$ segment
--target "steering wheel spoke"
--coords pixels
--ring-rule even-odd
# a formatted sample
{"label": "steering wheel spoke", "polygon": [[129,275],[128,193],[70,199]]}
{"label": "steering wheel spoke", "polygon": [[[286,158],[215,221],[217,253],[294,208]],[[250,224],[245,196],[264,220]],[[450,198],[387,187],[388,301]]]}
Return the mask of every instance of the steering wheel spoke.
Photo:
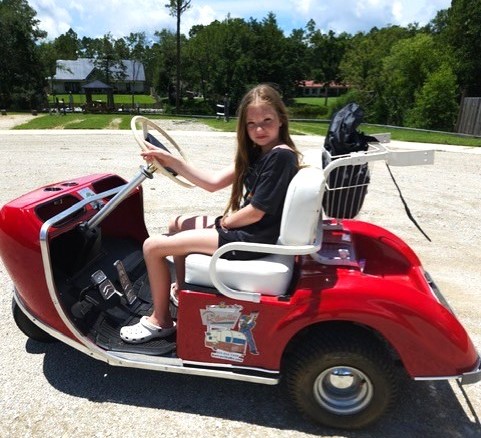
{"label": "steering wheel spoke", "polygon": [[[131,121],[131,129],[135,139],[143,151],[149,150],[149,147],[153,147],[160,148],[169,153],[178,153],[186,161],[188,161],[186,156],[180,147],[171,136],[150,119],[142,116],[134,116]],[[181,177],[172,170],[163,166],[157,159],[149,166],[152,172],[158,171],[183,187],[191,188],[196,187]],[[151,128],[156,132],[155,136],[151,134],[149,128]]]}

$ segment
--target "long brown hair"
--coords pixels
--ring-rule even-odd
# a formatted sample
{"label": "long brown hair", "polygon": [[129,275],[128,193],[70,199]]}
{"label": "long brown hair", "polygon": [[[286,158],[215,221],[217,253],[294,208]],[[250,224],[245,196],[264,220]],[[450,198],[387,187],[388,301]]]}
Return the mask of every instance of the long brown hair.
{"label": "long brown hair", "polygon": [[237,127],[237,149],[235,159],[235,171],[230,200],[226,209],[226,212],[239,210],[241,204],[243,193],[243,184],[245,176],[249,167],[261,155],[261,149],[255,145],[248,135],[247,128],[247,108],[252,104],[264,103],[270,105],[276,112],[281,123],[279,131],[279,136],[280,144],[284,144],[290,147],[296,153],[299,163],[301,154],[297,149],[289,133],[289,126],[287,110],[279,93],[271,86],[267,84],[260,84],[249,91],[243,98],[239,106],[237,113],[238,118]]}

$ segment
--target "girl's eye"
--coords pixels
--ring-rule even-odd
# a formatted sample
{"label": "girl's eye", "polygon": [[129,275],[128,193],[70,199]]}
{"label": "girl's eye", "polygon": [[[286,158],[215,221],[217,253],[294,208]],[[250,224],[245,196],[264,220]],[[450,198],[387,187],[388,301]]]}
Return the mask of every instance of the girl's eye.
{"label": "girl's eye", "polygon": [[257,128],[258,127],[263,129],[271,126],[274,120],[275,119],[270,118],[266,118],[261,122],[257,123],[253,122],[247,122],[247,129],[252,130]]}

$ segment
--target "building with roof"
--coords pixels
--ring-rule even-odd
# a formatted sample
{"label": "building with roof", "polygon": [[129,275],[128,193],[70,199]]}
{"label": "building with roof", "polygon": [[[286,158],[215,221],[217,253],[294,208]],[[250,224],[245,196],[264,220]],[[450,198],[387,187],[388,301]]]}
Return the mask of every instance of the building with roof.
{"label": "building with roof", "polygon": [[[81,58],[76,60],[57,60],[56,73],[51,79],[51,90],[53,94],[76,93],[82,93],[85,86],[96,80],[105,80],[103,73],[96,67],[93,59],[87,58]],[[110,85],[115,93],[144,93],[145,89],[145,71],[142,62],[131,60],[122,60],[120,65],[115,65],[110,69],[111,79]]]}
{"label": "building with roof", "polygon": [[337,83],[333,81],[329,82],[319,82],[312,80],[304,80],[299,83],[298,88],[299,86],[300,95],[306,97],[325,97],[327,91],[328,96],[337,96],[348,90],[349,87],[346,85],[341,83]]}

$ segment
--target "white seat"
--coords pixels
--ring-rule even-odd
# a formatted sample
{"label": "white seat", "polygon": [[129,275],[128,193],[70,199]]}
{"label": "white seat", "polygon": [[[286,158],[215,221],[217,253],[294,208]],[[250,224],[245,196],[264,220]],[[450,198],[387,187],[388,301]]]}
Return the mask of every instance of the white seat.
{"label": "white seat", "polygon": [[[321,169],[313,167],[307,167],[299,170],[289,185],[285,200],[278,243],[274,245],[239,242],[230,243],[221,247],[211,256],[192,254],[186,258],[186,273],[185,282],[192,284],[210,287],[216,287],[222,294],[235,299],[258,302],[261,294],[268,295],[282,295],[286,293],[292,277],[295,255],[314,253],[320,249],[321,235],[320,223],[321,219],[322,198],[324,189],[324,175]],[[233,250],[239,250],[264,253],[269,254],[259,259],[245,261],[221,259],[222,254]]]}
{"label": "white seat", "polygon": [[[285,293],[287,289],[291,279],[294,262],[294,256],[288,255],[271,254],[258,259],[245,261],[237,260],[218,259],[216,266],[217,272],[219,280],[231,288],[251,292],[256,292],[266,295],[277,295]],[[214,287],[209,271],[209,267],[211,260],[210,256],[198,254],[192,254],[187,257],[185,281],[188,283],[209,287]]]}

